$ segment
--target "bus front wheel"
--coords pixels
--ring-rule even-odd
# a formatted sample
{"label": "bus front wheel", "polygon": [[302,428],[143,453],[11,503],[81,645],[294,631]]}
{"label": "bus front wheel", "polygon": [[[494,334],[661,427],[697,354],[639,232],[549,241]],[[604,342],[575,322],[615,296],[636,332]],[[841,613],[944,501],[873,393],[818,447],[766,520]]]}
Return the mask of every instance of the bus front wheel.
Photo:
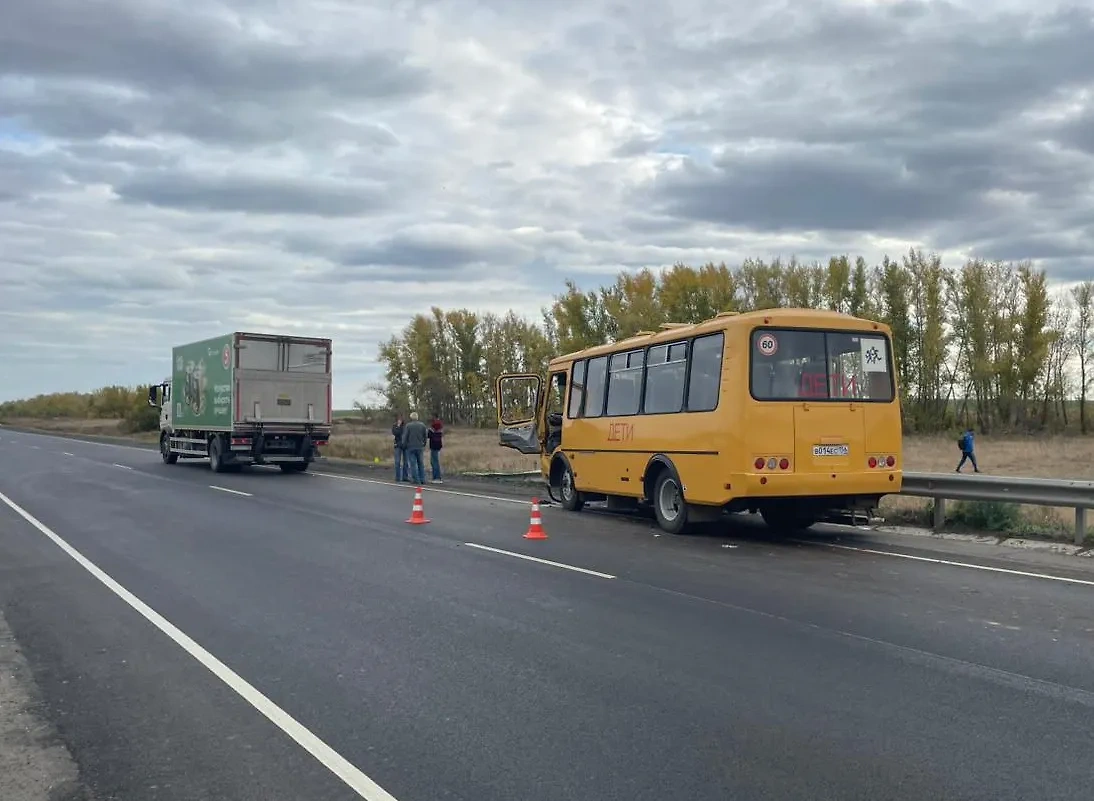
{"label": "bus front wheel", "polygon": [[562,470],[559,482],[561,505],[568,511],[580,511],[584,505],[584,501],[579,493],[576,489],[574,477],[572,470],[569,464],[564,464]]}
{"label": "bus front wheel", "polygon": [[687,526],[688,509],[677,478],[672,471],[667,469],[662,471],[655,484],[654,497],[654,509],[659,526],[668,533],[675,534],[682,533]]}

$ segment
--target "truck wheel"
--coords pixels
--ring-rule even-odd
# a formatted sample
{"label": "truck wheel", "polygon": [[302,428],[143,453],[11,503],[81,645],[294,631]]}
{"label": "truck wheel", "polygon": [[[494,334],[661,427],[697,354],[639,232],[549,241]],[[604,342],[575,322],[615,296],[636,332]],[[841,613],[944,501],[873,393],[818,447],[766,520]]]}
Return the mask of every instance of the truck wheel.
{"label": "truck wheel", "polygon": [[222,447],[221,441],[219,437],[215,437],[210,440],[208,448],[209,457],[211,470],[215,473],[221,473],[225,472],[225,465],[223,460]]}
{"label": "truck wheel", "polygon": [[165,431],[161,436],[160,441],[160,449],[161,457],[164,463],[170,465],[175,464],[178,459],[178,454],[170,451],[170,438]]}
{"label": "truck wheel", "polygon": [[656,481],[653,500],[654,509],[658,524],[666,533],[677,534],[683,533],[688,524],[688,508],[683,496],[679,482],[674,472],[668,469],[664,469]]}

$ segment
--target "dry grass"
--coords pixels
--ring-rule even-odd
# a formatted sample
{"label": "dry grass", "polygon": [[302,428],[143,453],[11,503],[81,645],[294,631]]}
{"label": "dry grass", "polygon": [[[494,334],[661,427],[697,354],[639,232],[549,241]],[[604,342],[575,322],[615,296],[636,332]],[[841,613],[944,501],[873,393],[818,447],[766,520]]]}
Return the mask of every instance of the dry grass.
{"label": "dry grass", "polygon": [[[442,469],[447,473],[476,472],[520,472],[538,469],[538,459],[498,446],[497,431],[489,429],[451,428],[447,428],[442,455]],[[393,440],[389,430],[359,424],[354,421],[336,420],[330,444],[324,452],[329,456],[389,464],[393,464]]]}
{"label": "dry grass", "polygon": [[123,421],[108,419],[84,419],[58,418],[49,419],[33,418],[7,418],[4,422],[14,427],[21,427],[50,432],[92,436],[119,437],[146,442],[156,442],[159,436],[156,432],[131,433],[124,430]]}

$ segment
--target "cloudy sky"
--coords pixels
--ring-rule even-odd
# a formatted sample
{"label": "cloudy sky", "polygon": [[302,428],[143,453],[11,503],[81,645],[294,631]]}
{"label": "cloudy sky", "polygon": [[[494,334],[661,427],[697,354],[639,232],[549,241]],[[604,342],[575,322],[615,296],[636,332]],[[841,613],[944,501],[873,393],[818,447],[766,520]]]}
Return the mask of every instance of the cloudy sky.
{"label": "cloudy sky", "polygon": [[168,370],[170,345],[238,329],[326,335],[336,339],[336,405],[345,406],[377,375],[376,344],[433,304],[535,313],[569,276],[590,287],[622,268],[756,257],[899,254],[912,244],[941,251],[955,264],[966,256],[1037,260],[1058,283],[1094,276],[1094,20],[1090,2],[1067,5],[1015,0],[863,0],[603,2],[509,0],[0,0],[0,401],[36,393],[158,379]]}

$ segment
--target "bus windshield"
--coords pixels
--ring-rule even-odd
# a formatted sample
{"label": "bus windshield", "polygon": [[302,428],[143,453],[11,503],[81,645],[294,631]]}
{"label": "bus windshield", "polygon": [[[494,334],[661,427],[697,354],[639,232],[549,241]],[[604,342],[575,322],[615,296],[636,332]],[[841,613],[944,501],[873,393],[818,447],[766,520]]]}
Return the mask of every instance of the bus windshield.
{"label": "bus windshield", "polygon": [[765,401],[798,400],[835,400],[892,401],[894,396],[889,344],[885,335],[846,331],[842,332],[796,329],[775,329],[765,328],[752,331],[750,353],[750,390],[754,399]]}

